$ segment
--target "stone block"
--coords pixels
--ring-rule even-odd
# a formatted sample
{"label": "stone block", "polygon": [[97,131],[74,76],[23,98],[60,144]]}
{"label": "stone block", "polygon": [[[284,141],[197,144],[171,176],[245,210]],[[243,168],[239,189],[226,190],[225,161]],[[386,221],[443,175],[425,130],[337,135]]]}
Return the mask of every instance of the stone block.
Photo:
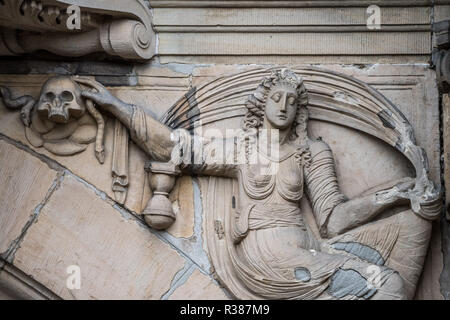
{"label": "stone block", "polygon": [[28,222],[33,216],[35,211],[44,200],[48,192],[57,176],[57,172],[37,158],[5,141],[0,139],[0,184],[1,188],[0,197],[0,253],[6,253],[12,242],[20,237],[24,228]]}
{"label": "stone block", "polygon": [[228,300],[230,299],[219,286],[212,281],[213,280],[196,269],[186,282],[174,291],[174,292],[169,298],[169,300]]}
{"label": "stone block", "polygon": [[[170,287],[173,277],[184,266],[184,260],[168,245],[155,236],[135,218],[122,213],[107,203],[93,190],[70,175],[65,176],[60,188],[56,191],[42,210],[36,223],[29,229],[20,248],[17,252],[13,264],[64,299],[159,299]],[[70,290],[66,284],[68,277],[67,268],[72,265],[80,267],[80,289]]]}

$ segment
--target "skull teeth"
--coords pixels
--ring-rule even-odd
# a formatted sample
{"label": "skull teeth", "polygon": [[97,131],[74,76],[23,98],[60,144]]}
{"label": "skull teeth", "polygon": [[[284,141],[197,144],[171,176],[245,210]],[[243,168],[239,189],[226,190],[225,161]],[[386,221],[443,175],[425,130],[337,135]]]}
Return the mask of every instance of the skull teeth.
{"label": "skull teeth", "polygon": [[55,122],[60,122],[64,123],[68,121],[68,116],[64,111],[60,110],[53,110],[51,109],[48,116],[48,119]]}

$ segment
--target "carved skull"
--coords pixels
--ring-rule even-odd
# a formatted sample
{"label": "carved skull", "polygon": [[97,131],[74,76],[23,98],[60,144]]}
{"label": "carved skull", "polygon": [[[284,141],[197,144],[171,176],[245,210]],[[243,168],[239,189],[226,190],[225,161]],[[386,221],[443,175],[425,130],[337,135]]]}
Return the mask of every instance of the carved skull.
{"label": "carved skull", "polygon": [[86,111],[86,107],[81,96],[81,90],[78,84],[73,81],[69,76],[59,76],[48,79],[42,88],[37,108],[37,112],[42,119],[46,119],[52,122],[59,123],[67,123],[70,119],[75,118],[77,119],[84,115]]}

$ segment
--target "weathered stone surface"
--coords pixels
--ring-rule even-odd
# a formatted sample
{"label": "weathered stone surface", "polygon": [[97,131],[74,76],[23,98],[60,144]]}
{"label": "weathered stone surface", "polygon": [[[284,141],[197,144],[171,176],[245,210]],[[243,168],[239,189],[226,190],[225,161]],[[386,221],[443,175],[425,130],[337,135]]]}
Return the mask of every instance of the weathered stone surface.
{"label": "weathered stone surface", "polygon": [[158,117],[160,116],[176,102],[187,91],[187,87],[183,86],[174,88],[161,87],[147,86],[140,86],[132,89],[130,88],[115,88],[110,91],[125,102],[141,106],[147,110],[154,113]]}
{"label": "weathered stone surface", "polygon": [[[360,7],[338,8],[319,8],[309,7],[284,9],[286,8],[155,8],[154,22],[157,30],[159,25],[166,26],[209,26],[213,25],[230,26],[242,25],[249,26],[266,26],[275,25],[280,26],[305,25],[364,25],[367,21],[366,7],[362,6]],[[429,23],[430,17],[430,8],[416,7],[408,7],[404,8],[396,7],[387,7],[382,9],[382,18],[383,24],[389,25],[416,24],[425,24]]]}
{"label": "weathered stone surface", "polygon": [[174,188],[171,193],[169,199],[172,203],[172,206],[176,215],[176,221],[171,227],[167,229],[167,232],[176,237],[189,238],[193,235],[194,229],[194,196],[192,182],[192,178],[188,176],[183,176],[178,178]]}
{"label": "weathered stone surface", "polygon": [[138,86],[145,86],[151,88],[155,88],[175,90],[187,90],[190,82],[189,75],[192,69],[191,66],[178,65],[174,66],[162,66],[154,63],[135,66],[135,71],[138,78]]}
{"label": "weathered stone surface", "polygon": [[370,85],[379,91],[395,105],[405,116],[411,124],[414,130],[414,135],[418,145],[424,148],[428,157],[430,169],[430,177],[438,184],[440,180],[440,152],[439,129],[439,95],[436,82],[436,74],[426,65],[405,65],[401,66],[382,64],[375,65],[359,68],[355,66],[328,65],[322,67],[352,76]]}
{"label": "weathered stone surface", "polygon": [[3,74],[47,74],[70,75],[95,76],[101,76],[105,77],[110,76],[116,76],[133,75],[133,66],[127,63],[119,62],[95,61],[86,61],[88,60],[79,61],[63,62],[59,61],[25,60],[18,58],[8,58],[0,60],[0,72]]}
{"label": "weathered stone surface", "polygon": [[26,275],[20,270],[11,265],[0,260],[0,300],[8,299],[17,300],[58,300],[62,299],[36,281],[31,277]]}
{"label": "weathered stone surface", "polygon": [[443,273],[448,273],[449,271],[444,268],[443,254],[441,238],[441,221],[437,221],[433,223],[433,228],[429,247],[422,274],[417,287],[416,292],[415,299],[420,300],[443,300],[444,297],[441,291],[440,278]]}
{"label": "weathered stone surface", "polygon": [[22,234],[22,230],[33,215],[38,206],[45,198],[47,193],[51,187],[57,176],[57,172],[51,169],[43,162],[37,158],[5,141],[0,139],[0,208],[0,253],[6,253],[12,242]]}
{"label": "weathered stone surface", "polygon": [[445,193],[446,215],[449,220],[450,218],[449,206],[450,202],[450,98],[448,94],[444,94],[442,100],[442,107],[443,113],[442,117],[443,123],[443,153],[444,175]]}
{"label": "weathered stone surface", "polygon": [[[95,156],[94,144],[90,144],[85,151],[69,157],[56,155],[42,148],[35,148],[31,146],[25,135],[24,127],[20,119],[20,113],[7,110],[0,99],[0,119],[2,119],[1,133],[54,160],[106,193],[110,197],[114,200],[114,194],[112,190],[112,180],[111,176],[114,126],[114,120],[105,117],[106,124],[105,129],[105,164],[99,164]],[[130,184],[125,206],[132,211],[139,213],[143,210],[149,198],[150,192],[144,169],[145,162],[148,157],[134,144],[130,142],[129,157],[129,166]],[[158,115],[164,113],[184,92],[179,88],[173,91],[146,90],[146,86],[135,90],[127,88],[115,88],[111,91],[120,98],[127,102],[142,106]],[[13,76],[8,75],[0,75],[0,85],[10,86],[14,98],[27,94],[37,98],[42,84],[50,77],[43,75]]]}
{"label": "weathered stone surface", "polygon": [[442,248],[444,259],[443,267],[443,271],[440,278],[440,289],[445,299],[450,300],[450,222],[443,219],[441,223],[442,229]]}
{"label": "weathered stone surface", "polygon": [[[38,220],[28,231],[23,242],[14,259],[14,265],[22,270],[63,298],[71,299],[158,299],[169,289],[173,276],[184,266],[184,260],[166,244],[162,242],[134,218],[123,215],[85,185],[71,176],[65,176],[61,186],[53,195],[40,213]],[[81,288],[77,290],[70,290],[66,287],[67,267],[72,265],[79,265],[81,273]]]}
{"label": "weathered stone surface", "polygon": [[434,10],[434,21],[437,22],[444,20],[450,19],[450,6],[448,5],[435,5]]}
{"label": "weathered stone surface", "polygon": [[[336,170],[341,189],[344,194],[351,199],[359,195],[363,192],[371,188],[389,181],[409,176],[414,176],[414,171],[408,160],[395,149],[375,138],[358,132],[348,128],[319,121],[311,121],[309,127],[311,136],[316,137],[321,137],[332,149],[336,165]],[[376,174],[382,172],[384,174]]]}
{"label": "weathered stone surface", "polygon": [[[413,53],[419,55],[430,55],[430,44],[431,39],[430,32],[398,32],[376,33],[363,32],[337,33],[323,33],[320,38],[314,33],[286,33],[274,31],[255,33],[210,32],[202,33],[202,29],[188,33],[166,33],[160,36],[160,54],[170,56],[184,55],[191,56],[226,56],[267,55],[271,56],[284,55],[294,56],[299,55],[311,56],[318,55],[342,55],[347,56],[352,54],[361,56],[370,55],[407,55]],[[172,62],[180,62],[173,58]]]}
{"label": "weathered stone surface", "polygon": [[[10,29],[8,37],[3,37],[0,43],[0,56],[12,56],[44,50],[62,56],[79,57],[102,52],[125,59],[147,60],[152,58],[156,52],[156,36],[152,26],[152,15],[146,3],[140,0],[120,1],[97,1],[69,2],[49,0],[44,2],[33,2],[32,6],[26,6],[13,0],[1,0],[0,26]],[[65,14],[67,9],[72,9],[71,4],[79,6],[74,20],[73,15]],[[22,34],[22,30],[35,31],[35,33]],[[79,14],[82,7],[83,14]]]}
{"label": "weathered stone surface", "polygon": [[169,298],[169,300],[228,300],[230,299],[219,286],[212,281],[213,280],[196,269],[186,282],[174,291],[174,292]]}
{"label": "weathered stone surface", "polygon": [[[105,162],[102,166],[95,157],[94,147],[93,143],[89,145],[85,151],[72,156],[58,156],[42,148],[35,148],[30,145],[25,135],[24,127],[20,120],[20,115],[16,112],[7,111],[3,106],[0,106],[0,117],[4,123],[0,128],[1,133],[29,147],[35,151],[52,159],[95,186],[113,198],[111,171],[112,163],[112,150],[113,142],[114,122],[105,117],[106,122],[105,133]],[[140,206],[130,207],[130,210],[139,210]],[[144,161],[141,166],[143,172]],[[135,196],[139,197],[140,193]]]}
{"label": "weathered stone surface", "polygon": [[367,26],[369,19],[372,15],[367,12],[370,2],[343,7],[338,1],[315,7],[302,1],[289,2],[289,8],[285,8],[286,3],[281,2],[275,6],[269,1],[260,1],[234,2],[224,5],[201,1],[190,1],[189,4],[170,1],[153,1],[155,28],[159,35],[159,53],[162,64],[170,62],[207,64],[211,63],[238,64],[277,64],[320,63],[379,63],[426,62],[430,53],[430,22],[432,15],[432,5],[424,6],[408,2],[408,6],[381,7],[380,14],[381,28],[374,30]]}
{"label": "weathered stone surface", "polygon": [[[428,155],[433,179],[439,182],[439,113],[436,87],[434,83],[434,74],[423,65],[413,66],[394,66],[378,65],[362,68],[351,66],[328,65],[323,67],[345,73],[367,82],[384,94],[411,120],[419,145],[425,147]],[[310,136],[321,136],[331,147],[335,155],[338,177],[343,193],[351,198],[368,188],[391,179],[412,175],[412,171],[407,161],[394,149],[369,136],[362,135],[353,130],[317,121],[310,121]],[[158,70],[144,66],[136,69],[139,79],[138,86],[133,88],[126,87],[112,88],[112,93],[125,101],[137,104],[160,115],[185,93],[185,89],[190,85],[198,87],[225,74],[237,72],[258,66],[189,66],[169,65]],[[110,172],[111,164],[109,159],[102,167],[98,164],[94,156],[93,144],[84,153],[71,157],[57,157],[39,149],[33,149],[55,160],[94,185],[112,198]],[[175,237],[188,238],[193,235],[194,219],[192,183],[188,177],[179,178],[171,197],[175,209],[180,209],[176,222],[167,232]],[[147,156],[130,142],[130,184],[125,206],[138,213],[144,208],[151,194],[143,167]],[[441,273],[439,269],[442,258],[439,254],[441,249],[436,241],[438,236],[433,235],[432,245],[423,276],[417,292],[417,298],[439,298],[438,279]],[[0,131],[28,145],[24,138],[18,113],[7,112],[0,105],[0,118],[5,119],[6,124]],[[16,94],[33,94],[41,83],[37,76],[25,88],[26,80],[18,81],[6,75],[1,81],[7,86],[11,80]],[[195,287],[196,282],[192,278],[206,278],[205,283],[211,280],[199,272],[175,291],[174,296],[183,288],[185,291]],[[106,150],[107,160],[112,151],[111,131],[113,122],[107,121]],[[229,123],[211,124],[223,131],[231,126],[238,127],[239,123],[233,119]],[[315,224],[310,208],[306,208],[304,212],[309,223]],[[122,285],[131,281],[120,273],[114,273],[125,279]],[[38,224],[31,227],[51,228],[40,225],[41,217]],[[117,229],[116,234],[123,234],[122,229]],[[83,229],[78,235],[87,233]],[[132,232],[125,229],[125,234]],[[63,270],[63,277],[68,277]],[[27,254],[33,250],[28,248]],[[202,212],[206,215],[212,212]],[[112,269],[114,264],[108,264]],[[49,209],[56,210],[55,206]],[[49,216],[54,214],[48,211]]]}
{"label": "weathered stone surface", "polygon": [[134,143],[130,142],[129,153],[129,183],[125,207],[139,214],[142,212],[151,196],[151,192],[148,181],[148,176],[144,169],[145,163],[148,160],[147,157]]}
{"label": "weathered stone surface", "polygon": [[200,66],[194,69],[192,73],[193,80],[192,81],[193,86],[198,88],[199,87],[210,81],[213,81],[219,75],[226,75],[253,69],[259,66],[245,65],[227,65],[217,64],[219,65],[214,65]]}

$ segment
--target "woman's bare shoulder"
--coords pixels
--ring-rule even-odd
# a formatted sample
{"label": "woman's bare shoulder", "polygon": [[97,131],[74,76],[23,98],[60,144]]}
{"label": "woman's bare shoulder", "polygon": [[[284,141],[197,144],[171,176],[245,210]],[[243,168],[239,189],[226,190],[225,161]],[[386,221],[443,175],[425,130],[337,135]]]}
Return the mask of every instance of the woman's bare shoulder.
{"label": "woman's bare shoulder", "polygon": [[323,140],[320,137],[316,139],[308,139],[308,146],[310,151],[312,155],[320,153],[324,151],[332,152],[331,151],[331,149],[329,145]]}

